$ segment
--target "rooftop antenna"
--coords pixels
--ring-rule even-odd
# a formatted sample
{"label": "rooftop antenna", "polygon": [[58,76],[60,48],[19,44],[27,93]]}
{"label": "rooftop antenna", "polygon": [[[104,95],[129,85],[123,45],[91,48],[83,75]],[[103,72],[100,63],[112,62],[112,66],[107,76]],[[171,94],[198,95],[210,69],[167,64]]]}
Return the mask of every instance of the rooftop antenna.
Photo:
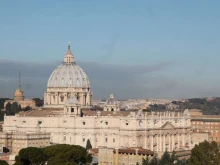
{"label": "rooftop antenna", "polygon": [[20,81],[21,77],[20,68],[19,71],[19,89],[21,89],[21,85]]}
{"label": "rooftop antenna", "polygon": [[6,78],[6,98],[9,98],[8,91],[8,87],[10,79],[10,72],[9,70]]}

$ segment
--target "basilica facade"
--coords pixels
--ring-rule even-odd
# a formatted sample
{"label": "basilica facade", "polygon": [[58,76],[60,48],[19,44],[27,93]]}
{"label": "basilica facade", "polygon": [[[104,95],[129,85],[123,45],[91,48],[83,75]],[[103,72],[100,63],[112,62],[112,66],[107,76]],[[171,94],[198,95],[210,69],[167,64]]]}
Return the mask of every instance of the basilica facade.
{"label": "basilica facade", "polygon": [[107,100],[103,111],[90,110],[91,104],[92,94],[90,90],[90,85],[89,80],[86,74],[76,63],[73,54],[68,45],[68,50],[65,55],[63,63],[55,69],[48,80],[47,89],[44,95],[44,100],[45,106],[41,109],[37,109],[19,113],[14,116],[5,116],[4,120],[3,129],[4,132],[45,132],[50,133],[50,142],[56,144],[72,144],[86,146],[86,141],[89,139],[93,148],[96,148],[104,146],[111,148],[134,147],[140,147],[154,151],[160,152],[177,150],[190,149],[191,147],[191,139],[190,116],[188,110],[180,112],[143,112],[142,110],[136,111],[120,111],[119,106],[113,95]]}

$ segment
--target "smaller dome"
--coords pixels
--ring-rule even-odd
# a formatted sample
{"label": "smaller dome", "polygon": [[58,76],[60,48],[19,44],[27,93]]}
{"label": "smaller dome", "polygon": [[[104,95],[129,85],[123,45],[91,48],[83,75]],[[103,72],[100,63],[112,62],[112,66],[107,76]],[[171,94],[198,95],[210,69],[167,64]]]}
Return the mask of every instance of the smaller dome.
{"label": "smaller dome", "polygon": [[115,99],[113,95],[114,94],[111,94],[109,99],[106,101],[106,105],[117,105],[118,103]]}
{"label": "smaller dome", "polygon": [[17,90],[16,88],[15,95],[16,96],[23,96],[23,92],[19,87]]}
{"label": "smaller dome", "polygon": [[77,99],[73,94],[66,102],[66,104],[79,104],[79,101]]}

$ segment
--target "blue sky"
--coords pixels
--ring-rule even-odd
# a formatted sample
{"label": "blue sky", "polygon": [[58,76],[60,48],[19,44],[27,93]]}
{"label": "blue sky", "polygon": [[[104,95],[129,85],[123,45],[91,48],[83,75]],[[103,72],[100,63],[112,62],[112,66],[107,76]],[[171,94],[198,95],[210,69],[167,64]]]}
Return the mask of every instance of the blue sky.
{"label": "blue sky", "polygon": [[[170,0],[157,0],[153,1],[147,0],[115,0],[110,1],[104,0],[83,0],[85,1],[69,0],[64,1],[56,0],[42,0],[34,1],[24,0],[22,1],[1,1],[0,8],[0,59],[34,63],[50,63],[63,60],[63,56],[67,48],[68,41],[71,43],[71,47],[77,61],[96,62],[103,64],[109,65],[113,64],[130,66],[147,65],[154,65],[165,62],[172,63],[171,66],[149,74],[146,76],[161,77],[165,76],[175,81],[183,82],[186,86],[191,88],[198,87],[200,91],[205,88],[206,92],[195,96],[212,95],[218,95],[218,93],[206,93],[210,90],[216,91],[220,83],[220,77],[218,76],[220,56],[219,57],[220,47],[220,13],[219,9],[220,5],[220,1],[216,0],[209,1],[203,0],[186,0],[182,1]],[[190,95],[182,94],[179,92],[169,97],[190,97]],[[165,97],[165,95],[157,95],[154,97]]]}

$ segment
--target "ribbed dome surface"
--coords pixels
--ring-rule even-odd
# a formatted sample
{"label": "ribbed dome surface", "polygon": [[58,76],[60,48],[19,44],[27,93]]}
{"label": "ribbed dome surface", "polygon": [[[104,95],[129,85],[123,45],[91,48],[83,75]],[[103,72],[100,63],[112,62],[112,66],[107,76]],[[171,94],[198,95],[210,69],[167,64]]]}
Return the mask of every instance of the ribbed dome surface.
{"label": "ribbed dome surface", "polygon": [[51,75],[48,81],[47,87],[75,87],[86,88],[90,88],[90,84],[87,76],[85,72],[79,66],[74,63],[63,63],[54,70]]}
{"label": "ribbed dome surface", "polygon": [[118,104],[117,99],[116,101],[113,95],[114,94],[111,94],[109,99],[106,101],[106,105],[114,105]]}

